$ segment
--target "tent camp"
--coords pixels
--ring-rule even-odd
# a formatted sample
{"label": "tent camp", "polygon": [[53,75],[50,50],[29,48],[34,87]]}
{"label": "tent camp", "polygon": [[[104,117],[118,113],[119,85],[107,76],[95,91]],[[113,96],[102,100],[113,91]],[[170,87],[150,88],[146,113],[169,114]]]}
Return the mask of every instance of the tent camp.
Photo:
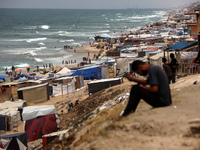
{"label": "tent camp", "polygon": [[42,135],[48,134],[53,132],[57,131],[57,127],[60,125],[58,124],[59,120],[57,115],[57,111],[55,107],[51,105],[45,105],[41,106],[33,106],[25,107],[23,110],[22,117],[25,122],[25,131],[27,134],[27,138],[28,142],[36,140],[42,137]]}
{"label": "tent camp", "polygon": [[49,100],[49,89],[48,91],[49,86],[48,83],[43,83],[45,84],[41,84],[33,86],[26,87],[20,88],[17,90],[18,94],[18,98],[21,99],[25,99],[27,103],[37,103],[44,102],[48,100]]}
{"label": "tent camp", "polygon": [[22,133],[12,134],[8,135],[0,136],[0,149],[2,148],[6,150],[24,150],[28,149],[27,140],[27,136],[26,132]]}
{"label": "tent camp", "polygon": [[16,127],[21,124],[21,120],[20,113],[18,110],[19,107],[24,107],[25,103],[25,101],[18,101],[14,102],[6,101],[5,102],[0,104],[0,130],[4,130],[8,131],[12,130],[16,125]]}

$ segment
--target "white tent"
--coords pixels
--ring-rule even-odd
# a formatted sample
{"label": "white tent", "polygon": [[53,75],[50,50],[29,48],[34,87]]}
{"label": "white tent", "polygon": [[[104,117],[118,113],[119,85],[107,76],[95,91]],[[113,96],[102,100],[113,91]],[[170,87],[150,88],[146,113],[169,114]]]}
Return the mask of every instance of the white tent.
{"label": "white tent", "polygon": [[54,75],[56,76],[54,77],[59,77],[69,75],[71,75],[72,71],[66,67],[65,67]]}
{"label": "white tent", "polygon": [[23,116],[23,121],[24,121],[36,118],[36,117],[48,115],[53,114],[57,114],[57,112],[56,108],[52,105],[45,105],[41,106],[32,106],[26,107],[23,109],[22,118]]}
{"label": "white tent", "polygon": [[[19,125],[21,122],[20,112],[18,111],[18,107],[23,107],[24,103],[24,101],[19,101],[15,102],[5,101],[5,102],[0,104],[0,115],[4,115],[10,117],[9,122],[10,126],[10,130],[12,130],[14,126],[15,125]],[[0,126],[2,125],[1,123]]]}

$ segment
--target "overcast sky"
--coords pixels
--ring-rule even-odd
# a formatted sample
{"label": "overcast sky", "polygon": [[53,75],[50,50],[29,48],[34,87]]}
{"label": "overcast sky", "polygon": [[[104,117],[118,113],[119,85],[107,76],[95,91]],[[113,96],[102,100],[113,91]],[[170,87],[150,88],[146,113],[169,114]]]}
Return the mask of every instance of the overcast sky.
{"label": "overcast sky", "polygon": [[194,2],[199,0],[0,0],[0,8],[54,8],[79,9],[115,9],[134,8],[173,8]]}

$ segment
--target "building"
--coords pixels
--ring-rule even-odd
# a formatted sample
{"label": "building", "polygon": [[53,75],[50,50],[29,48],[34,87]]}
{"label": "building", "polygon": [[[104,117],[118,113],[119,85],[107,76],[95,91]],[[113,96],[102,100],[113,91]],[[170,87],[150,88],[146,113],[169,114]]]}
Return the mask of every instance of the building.
{"label": "building", "polygon": [[186,23],[187,25],[188,34],[192,37],[193,37],[193,38],[197,36],[197,22],[189,22],[191,23]]}

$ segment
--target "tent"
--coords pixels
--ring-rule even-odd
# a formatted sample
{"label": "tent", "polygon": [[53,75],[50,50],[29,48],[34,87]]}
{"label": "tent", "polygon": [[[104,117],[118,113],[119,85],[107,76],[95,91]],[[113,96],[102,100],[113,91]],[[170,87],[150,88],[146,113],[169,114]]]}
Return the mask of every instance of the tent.
{"label": "tent", "polygon": [[101,66],[90,66],[92,67],[88,67],[76,70],[77,71],[73,71],[75,72],[70,75],[72,76],[76,76],[83,75],[84,79],[84,80],[95,79],[100,79],[102,78],[101,71]]}
{"label": "tent", "polygon": [[27,103],[37,103],[44,102],[48,100],[49,100],[49,96],[48,87],[49,87],[48,83],[43,83],[45,84],[41,84],[33,86],[26,87],[20,88],[17,90],[19,100],[20,99],[25,99]]}
{"label": "tent", "polygon": [[121,79],[119,78],[114,78],[110,79],[105,79],[93,81],[92,80],[89,84],[88,82],[88,87],[89,95],[95,93],[99,91],[110,87],[113,86],[120,84],[121,84]]}
{"label": "tent", "polygon": [[22,79],[20,78],[25,79],[29,79],[27,80],[32,79],[34,79],[34,77],[32,77],[26,74],[21,74],[23,75],[20,75],[16,77],[15,76],[15,80]]}
{"label": "tent", "polygon": [[71,70],[66,67],[65,67],[54,75],[56,76],[54,77],[59,77],[64,76],[71,75],[72,71],[71,73]]}
{"label": "tent", "polygon": [[185,47],[189,45],[187,42],[180,42],[178,43],[177,43],[169,47],[169,50],[174,50],[179,49],[179,50],[184,48]]}
{"label": "tent", "polygon": [[24,107],[25,105],[25,101],[18,101],[14,102],[6,101],[5,102],[0,104],[0,130],[5,130],[9,131],[13,129],[13,127],[20,124],[21,122],[20,112],[18,110],[19,107]]}
{"label": "tent", "polygon": [[57,131],[57,127],[60,125],[58,124],[59,120],[57,115],[57,111],[55,107],[51,105],[45,105],[41,106],[32,106],[26,107],[23,109],[22,116],[24,122],[25,120],[25,131],[27,134],[27,138],[28,142],[36,140],[42,137],[43,135],[51,133]]}
{"label": "tent", "polygon": [[1,75],[0,76],[0,80],[4,80],[4,78],[11,78],[9,76]]}
{"label": "tent", "polygon": [[0,148],[2,148],[8,150],[24,150],[28,149],[27,140],[27,136],[26,132],[22,133],[19,133],[15,134],[5,135],[0,137]]}
{"label": "tent", "polygon": [[193,48],[198,47],[198,42],[197,41],[183,48],[183,51],[185,51]]}

